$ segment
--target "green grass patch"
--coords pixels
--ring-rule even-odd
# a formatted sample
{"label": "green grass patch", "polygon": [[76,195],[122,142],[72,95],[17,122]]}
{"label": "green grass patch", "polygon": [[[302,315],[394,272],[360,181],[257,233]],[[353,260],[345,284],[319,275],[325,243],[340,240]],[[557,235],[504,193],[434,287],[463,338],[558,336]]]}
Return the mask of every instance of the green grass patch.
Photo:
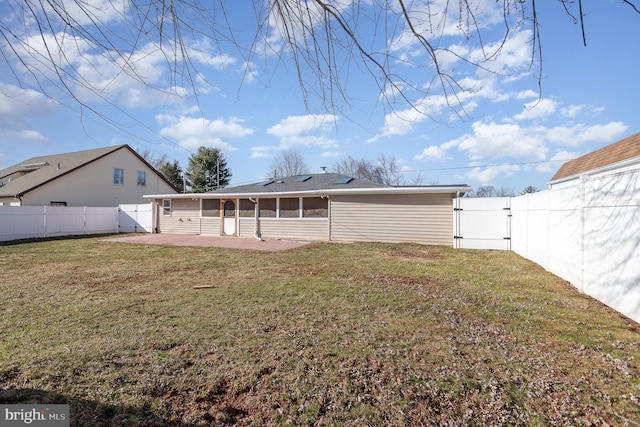
{"label": "green grass patch", "polygon": [[0,403],[70,403],[73,425],[439,425],[443,424],[536,425],[607,423],[620,425],[640,419],[639,335],[636,325],[528,261],[511,252],[459,250],[410,244],[314,244],[282,252],[260,252],[228,249],[142,245],[111,242],[95,237],[83,239],[62,239],[0,246]]}

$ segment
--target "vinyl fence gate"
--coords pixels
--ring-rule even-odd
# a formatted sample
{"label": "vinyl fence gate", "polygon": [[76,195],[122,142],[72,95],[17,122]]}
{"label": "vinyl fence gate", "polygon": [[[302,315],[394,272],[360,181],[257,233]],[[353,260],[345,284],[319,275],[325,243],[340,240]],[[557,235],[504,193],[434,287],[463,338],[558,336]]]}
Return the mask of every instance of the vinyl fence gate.
{"label": "vinyl fence gate", "polygon": [[511,199],[507,197],[497,197],[493,198],[454,198],[454,247],[466,249],[484,249],[511,250]]}
{"label": "vinyl fence gate", "polygon": [[153,223],[152,225],[153,214],[151,202],[144,204],[123,204],[119,205],[118,214],[119,218],[118,220],[119,232],[123,233],[136,232],[152,232]]}

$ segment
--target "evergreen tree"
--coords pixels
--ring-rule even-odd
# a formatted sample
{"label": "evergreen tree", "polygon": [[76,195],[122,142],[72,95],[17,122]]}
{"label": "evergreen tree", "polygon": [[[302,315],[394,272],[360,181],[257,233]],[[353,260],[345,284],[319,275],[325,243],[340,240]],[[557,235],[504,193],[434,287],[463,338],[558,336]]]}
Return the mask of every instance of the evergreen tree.
{"label": "evergreen tree", "polygon": [[188,185],[191,187],[191,192],[198,193],[215,190],[226,186],[229,182],[232,174],[220,149],[216,148],[199,147],[196,153],[192,154],[189,159],[187,168],[185,173]]}
{"label": "evergreen tree", "polygon": [[159,167],[159,172],[181,192],[184,192],[184,183],[182,174],[182,170],[177,160],[172,163],[166,162]]}

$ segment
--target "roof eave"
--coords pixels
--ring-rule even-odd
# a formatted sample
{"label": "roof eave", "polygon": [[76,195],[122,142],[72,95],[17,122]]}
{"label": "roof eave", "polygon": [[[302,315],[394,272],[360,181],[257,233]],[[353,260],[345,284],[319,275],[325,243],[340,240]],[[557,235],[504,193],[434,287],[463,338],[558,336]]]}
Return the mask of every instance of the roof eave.
{"label": "roof eave", "polygon": [[584,171],[563,177],[552,180],[547,183],[550,186],[573,180],[578,179],[582,176],[589,176],[617,169],[624,167],[631,166],[635,164],[640,164],[640,156],[636,156],[631,158],[592,169]]}
{"label": "roof eave", "polygon": [[261,192],[253,192],[219,193],[215,192],[209,193],[156,194],[146,195],[142,197],[146,199],[199,199],[238,198],[246,197],[259,198],[270,198],[286,196],[294,197],[297,196],[320,196],[343,195],[372,195],[393,194],[397,195],[422,194],[453,194],[464,193],[472,191],[472,187],[465,185],[454,185],[450,186],[433,186],[411,187],[391,187],[369,188],[335,189],[324,189],[301,191]]}

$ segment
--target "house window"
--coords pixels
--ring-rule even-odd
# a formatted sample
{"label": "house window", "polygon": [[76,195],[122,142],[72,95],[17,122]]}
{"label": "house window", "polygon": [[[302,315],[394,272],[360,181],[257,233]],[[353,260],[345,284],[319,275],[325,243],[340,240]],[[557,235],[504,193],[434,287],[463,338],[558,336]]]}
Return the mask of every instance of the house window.
{"label": "house window", "polygon": [[220,200],[216,199],[202,199],[202,217],[220,217]]}
{"label": "house window", "polygon": [[144,171],[138,171],[137,174],[137,186],[142,187],[146,187],[146,172]]}
{"label": "house window", "polygon": [[166,216],[170,216],[171,214],[171,200],[169,199],[164,199],[163,202],[163,215]]}
{"label": "house window", "polygon": [[67,202],[61,201],[51,201],[50,204],[50,206],[67,206]]}
{"label": "house window", "polygon": [[255,215],[255,205],[251,200],[247,199],[240,199],[239,202],[238,211],[239,217],[254,217]]}
{"label": "house window", "polygon": [[308,218],[328,218],[328,198],[313,197],[315,198],[303,198],[303,217]]}
{"label": "house window", "polygon": [[299,198],[280,198],[279,213],[279,218],[299,218]]}
{"label": "house window", "polygon": [[124,169],[120,168],[114,168],[114,185],[124,185]]}
{"label": "house window", "polygon": [[267,199],[259,199],[259,216],[263,218],[268,217],[272,218],[276,217],[276,198],[271,198]]}

